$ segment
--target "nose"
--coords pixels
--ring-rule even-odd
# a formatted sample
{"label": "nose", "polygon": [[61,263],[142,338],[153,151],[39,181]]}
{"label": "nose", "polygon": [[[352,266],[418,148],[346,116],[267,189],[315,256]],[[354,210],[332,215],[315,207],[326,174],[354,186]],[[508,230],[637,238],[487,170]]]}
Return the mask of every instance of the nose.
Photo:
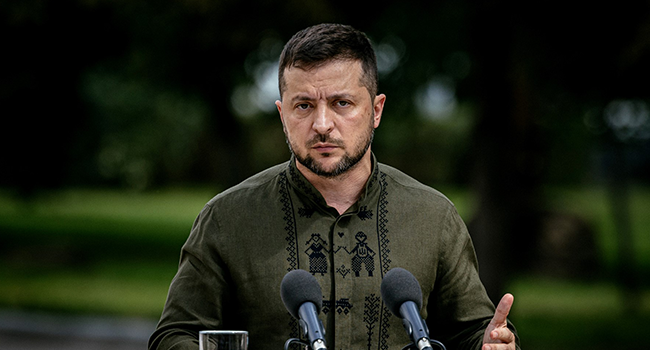
{"label": "nose", "polygon": [[315,115],[315,118],[313,122],[312,127],[318,134],[324,135],[329,134],[333,130],[334,126],[334,112],[330,110],[330,109],[322,105],[317,108]]}

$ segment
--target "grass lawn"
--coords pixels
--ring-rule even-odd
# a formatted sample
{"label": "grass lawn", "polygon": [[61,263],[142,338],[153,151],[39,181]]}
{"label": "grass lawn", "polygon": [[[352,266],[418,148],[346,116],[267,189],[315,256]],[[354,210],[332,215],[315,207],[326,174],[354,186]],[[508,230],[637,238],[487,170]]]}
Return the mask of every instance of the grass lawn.
{"label": "grass lawn", "polygon": [[60,191],[42,195],[28,202],[16,201],[7,196],[0,196],[0,281],[0,307],[47,310],[61,312],[106,313],[157,318],[160,314],[169,284],[176,270],[180,249],[186,238],[197,214],[214,193],[206,189],[172,189],[147,193],[139,193],[104,190],[84,190]]}
{"label": "grass lawn", "polygon": [[[215,192],[209,189],[170,189],[145,193],[138,193],[109,190],[68,189],[40,195],[29,202],[18,201],[0,191],[0,307],[70,313],[112,314],[157,318],[161,312],[169,283],[175,272],[180,248],[187,236],[196,215]],[[650,288],[646,285],[637,296],[633,313],[623,307],[626,294],[609,280],[595,280],[590,282],[553,279],[536,276],[523,276],[512,281],[511,290],[517,299],[510,318],[516,323],[525,349],[603,349],[607,348],[646,349],[641,343],[650,325]],[[597,240],[606,266],[612,266],[616,258],[616,237],[606,193],[600,188],[554,189],[547,191],[548,204],[553,210],[574,213],[587,220],[596,228]],[[631,194],[630,215],[635,242],[635,260],[644,273],[650,272],[650,215],[646,214],[650,206],[650,188],[635,187]],[[457,205],[462,216],[466,218],[471,214],[471,199],[466,191],[451,188],[443,190]]]}

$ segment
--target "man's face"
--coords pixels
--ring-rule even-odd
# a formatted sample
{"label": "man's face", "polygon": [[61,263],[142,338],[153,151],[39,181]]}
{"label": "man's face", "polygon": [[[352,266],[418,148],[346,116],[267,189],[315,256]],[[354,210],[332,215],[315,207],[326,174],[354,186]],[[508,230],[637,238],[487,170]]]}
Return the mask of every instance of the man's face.
{"label": "man's face", "polygon": [[328,177],[335,177],[353,168],[361,160],[370,157],[370,146],[374,130],[379,125],[385,99],[384,95],[378,95],[372,101],[367,89],[361,84],[362,70],[360,61],[344,60],[336,60],[308,70],[292,67],[284,71],[285,88],[281,101],[275,101],[280,114],[286,138],[291,150],[298,162],[317,175]]}

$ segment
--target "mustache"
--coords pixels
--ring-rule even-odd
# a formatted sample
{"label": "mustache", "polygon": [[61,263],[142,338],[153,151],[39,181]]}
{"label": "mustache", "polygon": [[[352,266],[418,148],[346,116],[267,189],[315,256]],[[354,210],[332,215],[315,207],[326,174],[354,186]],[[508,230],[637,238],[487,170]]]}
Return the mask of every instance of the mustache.
{"label": "mustache", "polygon": [[320,135],[316,135],[306,143],[306,147],[311,147],[318,143],[327,143],[342,147],[344,144],[342,140],[331,138],[329,135],[325,134],[318,134]]}

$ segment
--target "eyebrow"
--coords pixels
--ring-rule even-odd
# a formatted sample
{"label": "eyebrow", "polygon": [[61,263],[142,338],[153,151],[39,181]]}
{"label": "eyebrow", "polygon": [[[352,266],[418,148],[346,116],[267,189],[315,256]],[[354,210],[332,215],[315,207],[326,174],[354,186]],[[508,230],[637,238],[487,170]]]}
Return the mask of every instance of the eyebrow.
{"label": "eyebrow", "polygon": [[354,96],[352,94],[346,93],[342,93],[338,94],[335,94],[331,96],[330,97],[331,100],[351,99],[353,99]]}
{"label": "eyebrow", "polygon": [[[327,97],[328,100],[353,99],[353,95],[348,93],[339,93]],[[311,101],[315,99],[308,95],[301,94],[292,98],[291,101],[293,103],[300,101]]]}
{"label": "eyebrow", "polygon": [[297,95],[291,99],[291,102],[294,103],[300,101],[309,101],[313,100],[313,98],[307,95]]}

